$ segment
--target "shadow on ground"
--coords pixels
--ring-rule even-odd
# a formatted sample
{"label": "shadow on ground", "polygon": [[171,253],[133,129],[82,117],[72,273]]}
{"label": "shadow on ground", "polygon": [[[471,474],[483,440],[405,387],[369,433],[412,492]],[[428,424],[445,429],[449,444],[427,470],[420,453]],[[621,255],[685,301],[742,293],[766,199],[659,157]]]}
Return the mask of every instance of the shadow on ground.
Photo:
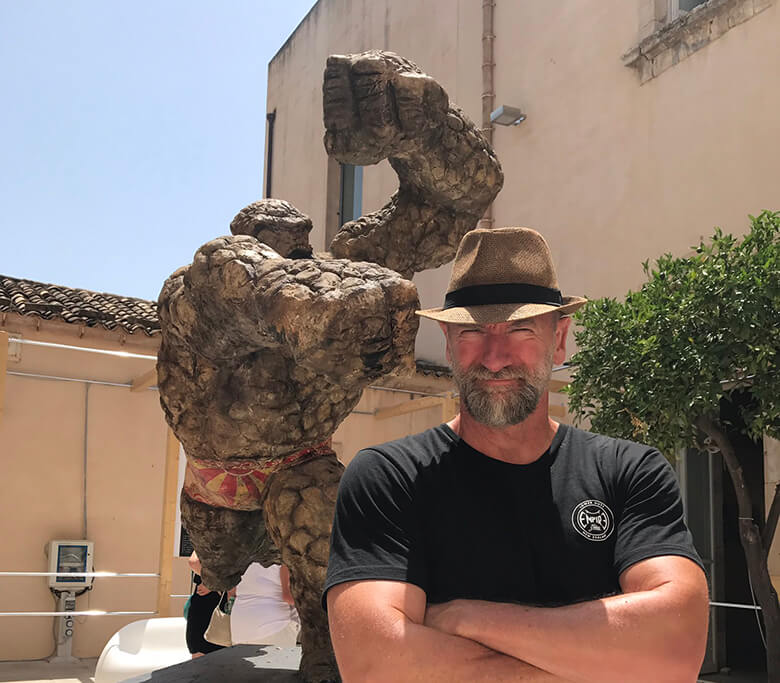
{"label": "shadow on ground", "polygon": [[291,648],[282,648],[274,646],[239,645],[217,651],[199,658],[129,679],[124,683],[191,683],[207,681],[230,683],[299,683],[297,672],[301,655],[299,647]]}

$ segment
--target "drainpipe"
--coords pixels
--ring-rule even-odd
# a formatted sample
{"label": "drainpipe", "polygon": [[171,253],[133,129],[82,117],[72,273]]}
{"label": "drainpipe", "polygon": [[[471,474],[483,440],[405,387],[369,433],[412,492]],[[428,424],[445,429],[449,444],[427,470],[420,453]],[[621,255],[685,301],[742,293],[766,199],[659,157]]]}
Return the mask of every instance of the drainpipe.
{"label": "drainpipe", "polygon": [[[483,84],[482,101],[482,126],[481,131],[492,146],[493,135],[492,137],[493,127],[489,117],[494,108],[495,97],[494,84],[494,71],[495,67],[494,58],[494,16],[495,0],[483,0],[482,7],[483,11],[482,56],[482,80]],[[493,228],[492,202],[477,225],[481,228]]]}
{"label": "drainpipe", "polygon": [[266,180],[265,195],[266,199],[271,197],[272,181],[272,167],[273,153],[274,131],[274,126],[276,115],[276,109],[274,111],[267,113],[267,148],[266,171]]}

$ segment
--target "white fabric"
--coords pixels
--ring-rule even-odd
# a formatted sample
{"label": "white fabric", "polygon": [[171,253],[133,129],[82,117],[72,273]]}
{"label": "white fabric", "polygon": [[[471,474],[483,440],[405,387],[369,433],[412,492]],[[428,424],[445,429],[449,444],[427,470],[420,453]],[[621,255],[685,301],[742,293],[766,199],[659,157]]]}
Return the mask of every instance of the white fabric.
{"label": "white fabric", "polygon": [[[259,644],[293,646],[299,627],[296,610],[282,600],[282,590],[279,564],[265,568],[258,563],[253,563],[247,569],[236,589],[236,598],[231,611],[231,635],[233,644]],[[285,643],[274,642],[281,638]],[[288,642],[293,631],[292,643]]]}

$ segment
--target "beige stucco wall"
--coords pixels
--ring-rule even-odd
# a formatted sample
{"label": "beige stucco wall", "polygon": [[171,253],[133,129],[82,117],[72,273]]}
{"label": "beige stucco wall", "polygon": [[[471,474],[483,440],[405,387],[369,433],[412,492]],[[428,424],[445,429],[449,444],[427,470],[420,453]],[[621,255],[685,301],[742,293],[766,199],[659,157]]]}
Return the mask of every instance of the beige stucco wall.
{"label": "beige stucco wall", "polygon": [[[94,542],[95,570],[154,573],[159,572],[166,429],[156,390],[133,393],[126,388],[7,375],[0,427],[0,460],[4,465],[5,482],[0,507],[4,533],[0,562],[1,571],[48,571],[44,549],[50,539],[87,539]],[[8,371],[127,383],[154,366],[154,360],[112,357],[77,351],[21,345],[21,360],[9,360]],[[25,339],[154,355],[159,341],[141,334],[128,336],[61,323],[8,315],[0,329],[19,334]],[[76,610],[97,609],[108,611],[153,611],[157,610],[157,579],[96,578],[93,590],[78,598]],[[55,650],[52,617],[0,617],[0,660],[36,659],[48,656]],[[51,611],[57,609],[45,578],[0,578],[0,611]],[[72,646],[74,657],[96,657],[115,630],[139,617],[77,617]],[[177,560],[171,593],[184,593],[189,589],[189,574]],[[183,600],[171,600],[171,613],[179,615]],[[86,521],[84,517],[84,486],[86,461]]]}
{"label": "beige stucco wall", "polygon": [[[538,226],[553,243],[564,289],[593,296],[619,295],[642,282],[641,261],[668,251],[681,255],[717,224],[738,234],[747,228],[747,214],[780,207],[780,192],[776,181],[780,167],[778,156],[769,152],[780,145],[780,126],[773,110],[780,104],[780,94],[772,85],[780,76],[780,16],[776,5],[739,26],[641,87],[635,72],[623,66],[619,56],[638,40],[637,2],[519,3],[497,1],[496,79],[497,101],[517,101],[528,111],[528,120],[518,128],[497,128],[495,142],[506,173],[506,190],[499,195],[495,209],[497,224],[518,222]],[[520,32],[522,40],[503,39],[512,28]]]}
{"label": "beige stucco wall", "polygon": [[[0,558],[0,571],[48,571],[44,547],[53,539],[87,539],[94,542],[95,571],[158,573],[160,566],[167,430],[156,389],[133,392],[128,388],[23,377],[12,374],[17,372],[128,384],[155,366],[153,359],[124,358],[63,349],[19,345],[11,342],[0,420],[0,463],[4,464],[6,485],[0,498],[0,517],[4,534]],[[334,448],[346,464],[362,447],[419,431],[442,420],[442,408],[431,408],[382,420],[373,417],[374,411],[402,404],[423,395],[444,393],[452,389],[449,379],[421,375],[383,380],[382,385],[410,388],[421,395],[371,388],[334,436]],[[160,338],[124,334],[8,314],[0,320],[0,331],[29,340],[155,356]],[[145,578],[97,578],[93,590],[78,598],[76,610],[155,611],[158,607],[158,579]],[[54,653],[53,617],[0,617],[0,660],[42,659]],[[45,577],[0,577],[0,612],[54,611],[56,607]],[[71,649],[75,657],[97,657],[113,632],[142,616],[78,616]],[[190,591],[190,574],[185,558],[174,557],[170,594],[181,595]],[[180,616],[184,598],[171,598],[168,614]],[[84,517],[84,476],[86,443],[86,529]]]}
{"label": "beige stucco wall", "polygon": [[[718,225],[733,233],[745,232],[748,214],[780,206],[780,158],[771,152],[780,146],[780,128],[776,117],[780,95],[775,85],[780,77],[780,11],[776,3],[642,86],[635,70],[625,67],[620,57],[639,41],[643,2],[619,0],[554,3],[495,0],[495,103],[523,107],[529,118],[518,127],[495,127],[494,144],[505,171],[505,186],[494,205],[495,225],[527,225],[540,229],[551,242],[563,291],[590,296],[621,295],[643,282],[641,262],[667,252],[683,254]],[[274,158],[273,195],[288,199],[312,216],[317,226],[325,225],[327,160],[322,144],[321,83],[326,54],[384,47],[407,56],[444,85],[453,100],[475,120],[480,118],[482,3],[446,0],[422,3],[404,0],[320,0],[269,65],[268,110],[278,110]],[[384,165],[365,170],[364,213],[378,207],[394,188],[392,172]],[[415,276],[423,306],[440,304],[450,270],[447,266]],[[443,363],[443,346],[435,326],[424,320],[417,344],[418,357]],[[323,232],[315,230],[315,247],[323,248]]]}

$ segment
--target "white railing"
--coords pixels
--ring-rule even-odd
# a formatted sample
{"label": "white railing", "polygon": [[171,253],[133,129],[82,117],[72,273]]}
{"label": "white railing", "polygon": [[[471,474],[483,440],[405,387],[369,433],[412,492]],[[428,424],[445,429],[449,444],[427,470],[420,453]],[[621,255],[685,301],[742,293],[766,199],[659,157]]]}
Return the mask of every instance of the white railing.
{"label": "white railing", "polygon": [[[57,576],[103,578],[160,578],[159,573],[135,573],[102,571],[84,572],[46,572],[12,571],[0,571],[0,577],[44,577]],[[47,617],[68,616],[135,616],[142,615],[146,616],[159,614],[157,611],[109,611],[92,609],[94,610],[70,611],[46,611],[24,612],[0,612],[0,616],[43,616]],[[189,598],[190,594],[169,594],[170,598]],[[72,587],[78,590],[79,586]]]}

